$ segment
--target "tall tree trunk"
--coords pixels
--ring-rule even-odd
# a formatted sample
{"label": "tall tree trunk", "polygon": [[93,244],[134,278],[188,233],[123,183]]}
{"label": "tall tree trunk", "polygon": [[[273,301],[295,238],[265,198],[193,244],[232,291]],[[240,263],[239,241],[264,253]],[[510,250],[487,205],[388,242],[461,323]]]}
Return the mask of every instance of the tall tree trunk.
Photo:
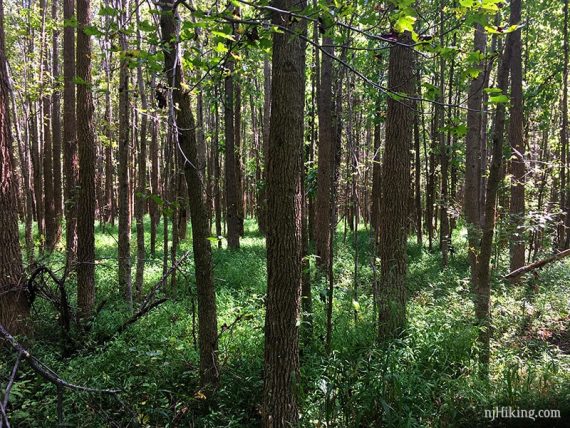
{"label": "tall tree trunk", "polygon": [[95,137],[93,120],[94,114],[94,108],[91,87],[91,36],[83,30],[91,25],[91,0],[77,0],[77,20],[78,24],[76,70],[77,76],[81,83],[77,85],[77,136],[79,144],[79,183],[78,200],[82,202],[77,207],[77,273],[78,295],[78,308],[80,317],[84,318],[91,315],[95,299],[95,248],[94,235],[95,213],[95,176],[96,154]]}
{"label": "tall tree trunk", "polygon": [[195,132],[195,123],[191,108],[190,93],[184,89],[182,66],[178,57],[178,46],[176,42],[178,33],[176,12],[174,0],[166,0],[160,5],[163,12],[160,19],[164,49],[165,67],[169,85],[172,85],[172,100],[177,107],[176,112],[176,124],[178,145],[184,157],[183,167],[187,183],[190,202],[192,229],[193,233],[193,247],[198,303],[199,331],[200,365],[201,384],[205,386],[210,385],[214,386],[218,383],[217,342],[218,334],[217,330],[216,299],[213,278],[213,269],[211,249],[209,238],[208,219],[207,210],[203,196],[203,185],[199,172],[195,167],[197,160],[197,144]]}
{"label": "tall tree trunk", "polygon": [[[137,260],[135,280],[135,287],[137,299],[141,298],[144,277],[145,255],[145,242],[144,219],[145,207],[147,198],[146,185],[146,173],[147,168],[146,164],[147,150],[147,116],[149,109],[146,93],[142,67],[140,63],[137,68],[137,76],[139,95],[143,113],[140,119],[140,133],[139,138],[137,191],[135,195],[135,209],[136,223],[137,245]],[[136,7],[137,29],[137,49],[141,50],[140,15],[139,6]]]}
{"label": "tall tree trunk", "polygon": [[[54,194],[56,238],[59,243],[62,231],[61,224],[63,211],[62,188],[62,166],[61,159],[62,151],[61,104],[61,92],[59,88],[52,93],[52,131],[53,165],[53,182]],[[52,33],[52,78],[57,82],[60,76],[59,59],[59,29],[55,27]],[[52,0],[52,18],[53,22],[57,22],[58,16],[58,2]]]}
{"label": "tall tree trunk", "polygon": [[[407,238],[408,230],[410,167],[410,149],[412,142],[413,119],[412,100],[396,100],[390,97],[387,101],[386,126],[386,144],[383,158],[382,177],[382,203],[380,207],[380,241],[379,250],[381,262],[381,274],[379,296],[379,336],[382,340],[397,337],[402,331],[405,325],[406,313]],[[388,72],[388,89],[394,91],[412,96],[416,91],[414,77],[414,51],[406,45],[412,40],[407,33],[398,37],[399,44],[393,44],[390,48]]]}
{"label": "tall tree trunk", "polygon": [[263,186],[261,191],[260,204],[260,219],[261,219],[259,227],[263,234],[266,234],[267,230],[267,176],[269,135],[271,104],[271,63],[266,57],[264,60],[264,98],[262,132],[263,170]]}
{"label": "tall tree trunk", "polygon": [[0,213],[0,227],[2,246],[0,253],[0,277],[2,281],[0,288],[0,324],[13,333],[23,332],[25,325],[25,321],[29,313],[28,302],[22,278],[24,274],[19,239],[17,201],[18,190],[16,186],[16,174],[11,135],[9,104],[8,70],[5,54],[4,13],[3,0],[0,0]]}
{"label": "tall tree trunk", "polygon": [[380,235],[379,231],[381,198],[382,171],[381,164],[382,160],[381,155],[381,130],[382,128],[380,115],[381,101],[380,95],[378,96],[375,103],[374,128],[374,135],[373,139],[374,143],[373,166],[372,191],[371,220],[371,227],[373,234],[375,249],[378,244]]}
{"label": "tall tree trunk", "polygon": [[240,229],[239,208],[239,201],[237,177],[237,166],[235,144],[234,113],[234,79],[233,75],[234,69],[234,65],[233,60],[229,60],[227,66],[229,73],[225,80],[225,93],[224,112],[225,134],[225,190],[226,201],[227,237],[228,247],[232,249],[239,248]]}
{"label": "tall tree trunk", "polygon": [[325,34],[322,40],[323,47],[322,51],[320,73],[320,83],[318,87],[318,111],[319,129],[318,152],[317,189],[316,204],[315,237],[317,264],[323,272],[327,272],[328,263],[332,263],[329,252],[330,228],[332,214],[331,193],[334,182],[336,136],[333,118],[334,103],[333,98],[333,72],[332,57],[334,50],[331,36],[327,33],[331,31],[330,25],[324,28]]}
{"label": "tall tree trunk", "polygon": [[47,18],[47,0],[40,1],[40,13],[42,17],[41,51],[40,80],[41,93],[42,93],[41,121],[43,128],[43,149],[41,155],[43,166],[43,179],[45,226],[45,246],[48,252],[53,251],[56,241],[56,231],[53,178],[53,157],[51,127],[51,111],[50,80],[48,80],[49,61],[48,50],[46,22]]}
{"label": "tall tree trunk", "polygon": [[[511,76],[511,105],[509,125],[509,138],[512,151],[511,171],[512,177],[511,181],[510,220],[512,231],[510,242],[510,269],[513,271],[525,265],[525,232],[524,228],[525,202],[525,177],[526,171],[524,157],[523,115],[522,60],[521,28],[517,28],[512,34]],[[511,22],[518,25],[521,21],[521,0],[512,0],[511,5]]]}
{"label": "tall tree trunk", "polygon": [[130,255],[131,220],[130,195],[129,189],[130,183],[129,165],[130,161],[130,117],[131,111],[129,103],[129,65],[128,46],[126,31],[129,0],[121,0],[120,26],[119,39],[121,51],[119,75],[119,145],[118,168],[119,184],[118,188],[119,198],[119,228],[118,251],[118,280],[119,286],[128,304],[132,306],[131,262]]}
{"label": "tall tree trunk", "polygon": [[[78,163],[77,140],[76,106],[75,63],[75,26],[71,25],[64,26],[63,49],[64,87],[63,131],[64,145],[64,198],[65,202],[64,209],[66,228],[66,263],[68,267],[75,261],[77,254],[77,209],[76,205],[77,195],[76,187],[78,183]],[[75,16],[75,0],[64,0],[64,20],[69,23]]]}
{"label": "tall tree trunk", "polygon": [[[220,187],[221,179],[220,175],[221,169],[220,162],[219,139],[219,109],[218,104],[215,100],[214,107],[215,110],[214,115],[214,137],[213,141],[214,161],[214,201],[215,223],[216,236],[218,239],[218,248],[222,248],[222,243],[221,239],[222,235],[222,214],[221,191]],[[218,94],[218,88],[216,87],[215,93]],[[214,98],[217,100],[217,96]]]}
{"label": "tall tree trunk", "polygon": [[[445,99],[445,57],[441,54],[439,64],[439,74],[438,78],[439,96],[439,103],[436,107],[436,130],[439,142],[440,159],[441,167],[441,184],[440,207],[440,249],[442,256],[442,266],[447,266],[448,262],[449,246],[451,242],[448,209],[448,147],[445,140],[444,119],[445,113],[443,103]],[[440,17],[440,45],[445,46],[444,29],[445,22],[443,1],[440,1],[439,7]],[[450,73],[452,77],[453,65]]]}
{"label": "tall tree trunk", "polygon": [[[272,12],[272,24],[282,26],[292,33],[273,33],[271,111],[267,176],[268,216],[267,255],[268,277],[267,300],[265,327],[265,360],[262,423],[264,427],[282,428],[296,425],[298,421],[297,390],[300,381],[298,332],[298,320],[300,315],[302,234],[301,207],[301,179],[303,164],[305,72],[305,41],[295,34],[306,35],[306,20],[296,20],[286,13]],[[306,5],[304,0],[274,0],[271,5],[282,10],[301,12]]]}
{"label": "tall tree trunk", "polygon": [[[474,291],[478,284],[478,266],[479,248],[481,236],[481,210],[480,201],[481,163],[481,149],[482,103],[483,86],[485,79],[485,72],[482,62],[478,65],[479,73],[477,77],[471,80],[469,89],[467,123],[465,173],[464,209],[468,238],[468,255],[471,271],[471,286]],[[474,33],[474,49],[483,55],[486,50],[486,35],[481,25],[476,25]]]}
{"label": "tall tree trunk", "polygon": [[234,80],[234,106],[235,110],[234,119],[234,137],[235,159],[235,165],[237,192],[237,208],[239,223],[239,233],[243,238],[244,232],[244,221],[246,213],[244,206],[245,193],[244,189],[243,176],[242,153],[242,140],[241,136],[242,128],[241,129],[242,116],[241,112],[242,108],[242,102],[241,87],[240,83]]}
{"label": "tall tree trunk", "polygon": [[[487,378],[490,355],[491,324],[490,319],[490,298],[491,294],[490,281],[490,263],[495,226],[496,206],[498,189],[502,178],[502,164],[505,121],[505,103],[500,103],[496,107],[492,141],[492,160],[489,170],[487,184],[483,220],[481,227],[481,236],[477,267],[477,287],[475,291],[475,311],[478,324],[480,328],[478,337],[480,353],[479,357],[482,377]],[[507,43],[499,67],[497,78],[497,87],[505,94],[507,90],[513,40],[511,32],[507,37]]]}
{"label": "tall tree trunk", "polygon": [[561,249],[567,247],[566,240],[565,220],[569,215],[565,200],[567,183],[567,164],[568,140],[568,67],[569,57],[568,34],[568,0],[564,0],[564,40],[563,45],[564,55],[561,108],[560,107],[562,119],[560,133],[561,158],[560,175],[560,208],[562,212],[561,225],[559,228],[558,244]]}

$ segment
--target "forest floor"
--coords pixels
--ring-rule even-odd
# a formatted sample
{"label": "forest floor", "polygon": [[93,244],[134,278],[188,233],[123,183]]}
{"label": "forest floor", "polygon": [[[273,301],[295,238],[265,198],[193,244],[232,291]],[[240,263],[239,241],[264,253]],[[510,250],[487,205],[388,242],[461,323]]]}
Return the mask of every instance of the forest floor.
{"label": "forest floor", "polygon": [[[545,268],[537,279],[523,280],[518,286],[495,280],[492,293],[493,326],[492,357],[489,383],[482,382],[477,375],[477,348],[473,306],[468,285],[465,232],[457,230],[454,239],[455,252],[448,268],[442,269],[438,251],[430,252],[409,241],[409,285],[408,328],[406,336],[383,349],[375,344],[376,332],[372,289],[373,275],[368,232],[363,225],[356,235],[338,230],[335,252],[335,294],[333,352],[328,356],[324,349],[326,283],[312,275],[314,320],[312,341],[304,337],[301,346],[302,383],[298,389],[303,427],[445,426],[566,426],[570,413],[570,263],[560,262]],[[65,426],[97,427],[112,426],[170,427],[179,426],[230,427],[258,426],[262,388],[264,305],[266,274],[264,239],[253,221],[246,221],[246,233],[239,250],[214,249],[214,272],[217,291],[221,387],[207,401],[197,385],[197,325],[196,294],[191,256],[178,273],[176,287],[167,284],[164,294],[170,299],[147,314],[114,339],[102,345],[97,339],[113,332],[130,316],[116,283],[117,230],[108,226],[96,226],[97,270],[97,303],[104,302],[88,333],[75,331],[74,338],[84,347],[65,359],[61,357],[60,336],[56,312],[46,303],[37,300],[33,312],[35,336],[27,342],[34,354],[68,381],[88,386],[120,388],[123,392],[114,397],[80,392],[65,392],[63,405]],[[14,387],[11,400],[11,418],[15,427],[57,426],[57,395],[54,387],[26,370]],[[484,412],[499,407],[519,409],[552,409],[562,411],[562,419],[489,419]],[[155,258],[146,260],[144,288],[148,290],[162,275],[162,229],[160,225]],[[46,261],[54,270],[62,266],[63,254],[60,249]],[[505,255],[493,261],[498,273],[506,270],[508,251],[498,252]],[[0,361],[0,373],[6,373],[14,362],[12,357]],[[354,248],[358,248],[358,274],[355,288],[354,273]],[[179,255],[190,249],[190,237],[181,244]],[[71,276],[66,285],[71,295],[76,281]]]}

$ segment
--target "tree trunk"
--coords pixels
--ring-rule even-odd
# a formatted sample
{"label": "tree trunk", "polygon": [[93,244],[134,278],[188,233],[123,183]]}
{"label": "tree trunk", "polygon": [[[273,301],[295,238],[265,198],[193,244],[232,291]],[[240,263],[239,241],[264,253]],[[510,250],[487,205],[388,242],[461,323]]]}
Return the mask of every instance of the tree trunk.
{"label": "tree trunk", "polygon": [[79,183],[78,200],[82,202],[77,207],[77,234],[78,238],[77,255],[78,312],[81,318],[85,318],[91,315],[95,299],[95,248],[94,235],[95,213],[95,174],[96,156],[95,137],[93,121],[94,109],[91,87],[91,38],[83,29],[91,26],[91,0],[77,0],[77,20],[78,24],[76,70],[77,76],[81,83],[77,84],[77,135],[79,143]]}
{"label": "tree trunk", "polygon": [[[147,198],[146,185],[146,179],[147,135],[147,116],[149,109],[146,93],[142,67],[139,62],[137,69],[138,90],[143,113],[140,119],[140,133],[139,138],[137,191],[135,195],[135,209],[136,223],[137,245],[137,260],[135,280],[135,287],[137,299],[141,299],[144,276],[145,256],[145,242],[144,219],[145,207]],[[137,29],[137,49],[141,50],[141,37],[139,25],[140,25],[140,14],[139,7],[136,7]]]}
{"label": "tree trunk", "polygon": [[[505,106],[503,102],[496,106],[494,127],[492,141],[492,160],[489,171],[487,184],[483,220],[481,227],[481,237],[477,267],[478,280],[475,298],[475,311],[478,324],[480,328],[478,337],[480,353],[479,357],[482,377],[487,378],[490,355],[491,324],[490,319],[490,263],[495,225],[496,205],[498,189],[502,178],[502,164],[505,121]],[[509,69],[513,32],[507,36],[507,43],[499,67],[497,78],[497,87],[506,93],[508,83]]]}
{"label": "tree trunk", "polygon": [[[305,42],[295,34],[306,35],[306,20],[294,20],[287,13],[272,12],[272,24],[282,26],[292,33],[274,33],[273,39],[271,110],[267,179],[268,213],[267,257],[268,279],[265,331],[265,361],[262,423],[264,427],[280,428],[296,425],[298,421],[297,390],[299,383],[299,371],[298,320],[300,315],[302,234],[301,205],[301,179],[303,163],[305,71]],[[290,0],[274,0],[271,5],[284,10],[301,12],[306,5],[306,1]]]}
{"label": "tree trunk", "polygon": [[565,220],[569,215],[565,200],[566,195],[567,165],[568,137],[568,66],[569,58],[568,35],[568,0],[564,0],[564,39],[563,46],[564,54],[562,92],[561,109],[560,107],[562,119],[560,133],[561,156],[560,177],[560,208],[562,212],[561,225],[559,228],[558,247],[560,248],[568,247],[566,240]]}
{"label": "tree trunk", "polygon": [[227,66],[230,74],[225,79],[225,96],[224,111],[225,133],[225,183],[227,231],[227,237],[228,247],[231,249],[239,248],[240,228],[238,192],[236,151],[234,142],[235,137],[234,122],[234,97],[233,70],[234,66],[233,61],[229,60]]}
{"label": "tree trunk", "polygon": [[[61,154],[62,150],[61,117],[61,93],[59,88],[52,93],[52,137],[53,159],[53,179],[56,237],[57,243],[60,240],[62,231],[61,223],[63,210],[62,189],[62,171]],[[53,29],[52,38],[52,74],[54,81],[58,81],[60,76],[59,59],[59,30],[57,27]],[[57,11],[58,5],[58,1],[52,1],[52,21],[57,22],[58,15]]]}
{"label": "tree trunk", "polygon": [[[328,265],[332,262],[329,252],[329,244],[331,229],[330,225],[332,216],[331,193],[334,180],[336,135],[333,120],[334,105],[333,100],[333,72],[332,57],[334,50],[331,36],[327,34],[322,40],[322,51],[320,73],[320,83],[318,87],[318,101],[317,105],[319,126],[317,185],[315,231],[315,240],[317,260],[317,266],[324,272],[328,272]],[[328,26],[323,29],[328,33],[332,29]]]}
{"label": "tree trunk", "polygon": [[0,0],[0,213],[0,226],[2,246],[0,253],[0,277],[2,281],[0,288],[0,323],[13,334],[25,331],[25,321],[29,314],[28,302],[22,278],[24,274],[19,239],[17,201],[18,190],[16,186],[16,174],[11,136],[9,105],[8,71],[5,53],[4,17],[3,0]]}
{"label": "tree trunk", "polygon": [[[478,283],[478,266],[479,248],[481,236],[481,208],[480,204],[481,160],[481,148],[482,104],[482,98],[485,75],[483,68],[483,63],[479,63],[479,75],[471,81],[469,89],[467,123],[465,173],[464,210],[468,236],[468,255],[471,271],[471,286],[474,291]],[[481,25],[476,25],[474,35],[474,49],[482,54],[486,52],[486,35]]]}
{"label": "tree trunk", "polygon": [[129,8],[129,0],[121,0],[120,26],[123,30],[119,32],[119,42],[122,53],[120,57],[119,76],[119,141],[118,172],[119,184],[118,188],[119,222],[118,257],[118,282],[125,299],[130,307],[132,304],[131,264],[130,253],[131,221],[130,196],[129,188],[130,182],[129,166],[130,162],[130,125],[129,84],[129,63],[127,35],[125,31],[127,23],[127,16]]}
{"label": "tree trunk", "polygon": [[197,144],[195,132],[195,123],[191,108],[190,93],[184,89],[182,66],[178,57],[178,46],[176,42],[178,31],[174,0],[167,0],[160,5],[163,12],[160,18],[164,48],[165,68],[168,82],[172,87],[172,102],[177,105],[176,114],[176,124],[178,144],[183,160],[183,167],[188,188],[190,203],[193,238],[193,247],[198,303],[200,366],[201,385],[206,386],[215,386],[218,382],[219,373],[217,359],[217,336],[216,299],[213,278],[213,269],[211,249],[209,238],[208,219],[207,210],[203,196],[203,185],[199,172],[195,167],[197,160]]}
{"label": "tree trunk", "polygon": [[[509,125],[509,138],[512,151],[511,171],[512,177],[511,182],[510,221],[512,229],[510,243],[510,269],[513,271],[525,265],[525,233],[524,226],[525,218],[525,177],[526,171],[524,159],[523,116],[522,57],[521,29],[517,28],[512,34],[511,76],[511,105]],[[518,25],[521,21],[521,0],[512,0],[511,5],[511,22]]]}
{"label": "tree trunk", "polygon": [[[386,128],[386,139],[382,170],[382,203],[380,207],[380,241],[379,250],[381,262],[381,272],[379,296],[379,336],[381,340],[397,337],[402,331],[405,325],[406,313],[407,236],[408,230],[410,167],[410,148],[412,143],[413,117],[413,106],[411,100],[405,99],[397,101],[391,97],[387,99]],[[414,51],[405,45],[412,39],[406,34],[398,37],[399,44],[395,44],[390,47],[388,74],[388,89],[412,96],[415,92],[414,69]]]}
{"label": "tree trunk", "polygon": [[[75,261],[77,254],[77,209],[76,205],[78,177],[77,129],[76,116],[76,86],[74,80],[76,71],[75,66],[75,27],[71,25],[64,26],[63,49],[64,89],[63,132],[64,144],[64,175],[65,179],[64,192],[64,209],[66,228],[66,264],[69,268]],[[64,20],[68,22],[75,16],[75,0],[64,0]]]}

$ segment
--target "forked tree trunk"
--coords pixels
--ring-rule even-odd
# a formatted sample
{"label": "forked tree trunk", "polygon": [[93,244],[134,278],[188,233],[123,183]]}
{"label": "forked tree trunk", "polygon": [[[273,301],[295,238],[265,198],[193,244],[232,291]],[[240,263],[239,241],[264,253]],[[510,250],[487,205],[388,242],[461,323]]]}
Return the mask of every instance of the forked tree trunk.
{"label": "forked tree trunk", "polygon": [[193,248],[198,304],[199,334],[200,366],[200,377],[202,386],[214,386],[218,384],[219,373],[217,359],[217,337],[216,299],[213,278],[213,268],[207,210],[203,195],[204,186],[199,172],[195,167],[197,160],[197,146],[194,117],[191,108],[190,92],[184,90],[183,73],[182,67],[178,56],[178,46],[176,42],[178,32],[177,19],[174,0],[166,0],[161,4],[162,12],[160,20],[162,32],[162,39],[164,48],[165,68],[168,83],[172,88],[172,100],[177,107],[176,112],[176,124],[178,144],[181,156],[189,194],[193,237]]}

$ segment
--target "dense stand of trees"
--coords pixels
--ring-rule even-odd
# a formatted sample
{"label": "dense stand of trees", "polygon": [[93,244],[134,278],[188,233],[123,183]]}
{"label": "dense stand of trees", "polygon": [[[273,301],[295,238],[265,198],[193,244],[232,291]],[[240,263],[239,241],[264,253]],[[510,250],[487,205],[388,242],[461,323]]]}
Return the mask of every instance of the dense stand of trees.
{"label": "dense stand of trees", "polygon": [[[371,289],[377,314],[378,341],[385,342],[406,333],[408,239],[413,238],[428,251],[441,253],[441,267],[445,270],[454,254],[452,237],[465,227],[475,321],[479,327],[481,376],[488,376],[492,333],[490,313],[494,256],[507,247],[512,271],[554,250],[564,250],[570,245],[568,110],[568,0],[561,7],[551,0],[544,6],[554,14],[552,30],[562,41],[563,54],[541,42],[533,21],[542,13],[535,5],[503,1],[462,1],[452,6],[438,0],[415,5],[409,1],[369,2],[239,1],[230,3],[164,0],[156,4],[123,1],[45,0],[20,3],[0,0],[0,324],[13,333],[26,332],[29,303],[24,287],[26,268],[58,251],[65,252],[66,274],[76,275],[78,319],[86,324],[96,311],[95,225],[117,225],[117,288],[132,311],[142,302],[146,261],[156,255],[161,217],[164,230],[163,273],[176,264],[181,241],[192,239],[197,302],[200,385],[209,393],[219,385],[218,326],[212,245],[238,252],[248,218],[255,218],[267,245],[267,281],[262,422],[267,427],[287,427],[299,422],[298,393],[300,332],[311,342],[313,285],[327,283],[320,298],[326,303],[326,350],[330,354],[335,310],[334,240],[352,240],[355,253],[352,290],[355,309],[362,289],[359,279],[359,231],[365,230],[374,249],[370,264],[378,276]],[[188,279],[174,273],[169,277],[170,287],[189,287]],[[151,244],[146,246],[145,217],[149,215]],[[313,278],[309,264],[314,253],[317,269]],[[543,68],[539,74],[527,74],[529,67]]]}

